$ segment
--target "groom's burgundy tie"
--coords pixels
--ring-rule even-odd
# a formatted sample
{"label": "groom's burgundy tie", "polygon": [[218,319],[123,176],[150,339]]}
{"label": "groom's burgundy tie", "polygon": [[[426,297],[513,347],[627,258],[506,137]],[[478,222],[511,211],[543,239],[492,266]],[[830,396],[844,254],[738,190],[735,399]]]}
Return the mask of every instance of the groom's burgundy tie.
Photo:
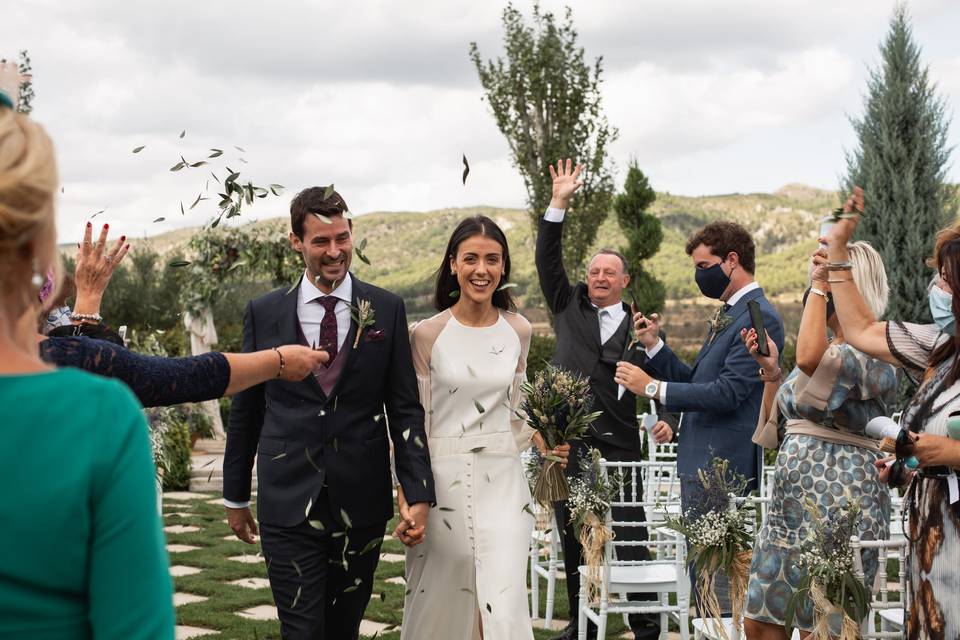
{"label": "groom's burgundy tie", "polygon": [[329,355],[329,359],[324,366],[329,367],[336,357],[338,352],[338,324],[334,309],[339,301],[336,297],[329,295],[315,300],[324,307],[325,313],[321,322],[318,348],[326,350]]}

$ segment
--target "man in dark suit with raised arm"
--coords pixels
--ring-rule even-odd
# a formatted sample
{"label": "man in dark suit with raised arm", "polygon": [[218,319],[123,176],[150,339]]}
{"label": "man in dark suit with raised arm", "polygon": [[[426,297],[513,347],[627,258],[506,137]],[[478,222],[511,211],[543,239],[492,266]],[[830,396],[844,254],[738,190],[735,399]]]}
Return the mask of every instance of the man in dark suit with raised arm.
{"label": "man in dark suit with raised arm", "polygon": [[257,456],[258,493],[257,514],[270,584],[279,613],[283,639],[355,640],[371,592],[385,526],[393,514],[390,448],[392,439],[396,475],[411,507],[400,515],[409,525],[402,541],[410,546],[422,540],[430,507],[436,499],[403,302],[398,296],[355,278],[349,271],[352,252],[352,222],[344,216],[348,206],[336,192],[324,197],[325,188],[311,187],[298,194],[291,203],[291,246],[304,257],[305,271],[299,282],[250,301],[244,317],[243,351],[258,350],[296,342],[327,350],[331,359],[302,382],[270,381],[239,394],[232,404],[224,463],[224,498],[229,524],[240,539],[253,544],[257,528],[249,507],[252,463]]}
{"label": "man in dark suit with raised arm", "polygon": [[[633,392],[619,389],[614,379],[617,363],[627,361],[639,364],[647,360],[644,351],[632,348],[632,323],[630,307],[622,301],[622,292],[629,283],[629,267],[621,253],[603,249],[590,260],[587,282],[571,283],[563,266],[561,240],[565,212],[574,193],[582,184],[577,180],[582,169],[567,160],[565,165],[558,161],[556,169],[551,166],[553,192],[550,207],[540,222],[536,246],[536,263],[541,287],[554,320],[557,344],[552,364],[589,378],[594,405],[592,410],[603,412],[582,441],[572,443],[568,475],[579,475],[579,461],[589,447],[597,448],[607,461],[639,461],[641,456],[642,441],[636,418],[637,402]],[[578,569],[583,562],[580,545],[570,519],[566,502],[557,502],[555,508],[558,529],[563,531],[562,538],[568,598],[572,621],[557,639],[571,640],[577,637],[577,612],[580,583]],[[630,615],[630,623],[637,640],[658,637],[660,629],[657,615]],[[622,521],[645,521],[644,509],[615,507],[613,518]],[[618,552],[620,559],[639,560],[650,558],[646,547],[620,547]],[[615,532],[618,540],[646,539],[646,528],[624,526]],[[667,439],[671,428],[659,423],[657,432]],[[630,599],[649,600],[647,594],[631,594]],[[591,625],[588,637],[595,638],[596,628]]]}

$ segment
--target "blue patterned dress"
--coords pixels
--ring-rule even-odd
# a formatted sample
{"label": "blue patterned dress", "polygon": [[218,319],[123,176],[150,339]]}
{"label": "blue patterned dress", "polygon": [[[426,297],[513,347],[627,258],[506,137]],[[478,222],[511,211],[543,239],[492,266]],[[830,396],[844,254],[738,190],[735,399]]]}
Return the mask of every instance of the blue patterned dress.
{"label": "blue patterned dress", "polygon": [[[848,496],[859,501],[862,511],[859,537],[864,540],[885,539],[889,536],[890,495],[886,486],[880,483],[873,463],[881,454],[857,446],[832,443],[810,435],[787,435],[782,441],[777,457],[770,506],[754,547],[745,613],[746,618],[784,626],[787,603],[806,573],[798,563],[803,542],[812,534],[812,517],[805,507],[808,500],[814,501],[825,517],[844,503]],[[887,414],[896,401],[897,379],[894,367],[865,355],[845,343],[829,347],[811,379],[795,368],[776,394],[779,410],[783,419],[803,419],[849,434],[863,436],[866,423],[874,417]],[[798,607],[794,625],[801,629],[813,630],[812,606],[808,598],[804,606]],[[872,585],[877,569],[877,551],[863,552],[863,561],[868,585]],[[826,384],[830,395],[819,401],[805,391],[813,381]]]}

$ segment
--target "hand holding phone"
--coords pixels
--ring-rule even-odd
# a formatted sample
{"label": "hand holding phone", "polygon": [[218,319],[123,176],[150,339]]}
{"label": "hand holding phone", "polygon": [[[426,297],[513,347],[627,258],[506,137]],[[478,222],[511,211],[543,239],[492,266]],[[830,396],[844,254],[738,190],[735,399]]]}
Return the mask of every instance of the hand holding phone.
{"label": "hand holding phone", "polygon": [[[631,292],[631,312],[633,316],[641,312],[635,297]],[[638,329],[645,329],[647,326],[647,322],[644,320],[638,324]]]}
{"label": "hand holding phone", "polygon": [[750,316],[752,328],[756,331],[758,352],[761,356],[770,357],[769,347],[762,314],[759,303],[754,300],[749,300],[747,304]]}

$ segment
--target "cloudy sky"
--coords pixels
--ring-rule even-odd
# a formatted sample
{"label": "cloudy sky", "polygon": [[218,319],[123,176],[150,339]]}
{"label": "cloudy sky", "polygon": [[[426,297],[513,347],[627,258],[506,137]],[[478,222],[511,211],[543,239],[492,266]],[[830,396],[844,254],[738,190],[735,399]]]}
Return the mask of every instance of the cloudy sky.
{"label": "cloudy sky", "polygon": [[[26,0],[5,5],[0,26],[0,56],[13,57],[25,47],[33,58],[36,94],[34,117],[47,126],[56,143],[64,188],[58,208],[61,240],[73,240],[90,214],[133,237],[207,222],[215,210],[214,199],[180,215],[206,186],[204,169],[169,173],[181,154],[190,161],[202,160],[212,147],[226,150],[223,159],[256,184],[275,182],[288,187],[285,196],[260,203],[243,218],[283,215],[294,189],[334,181],[354,212],[420,210],[480,204],[514,207],[525,205],[524,188],[510,161],[507,146],[482,99],[482,89],[466,52],[474,40],[485,57],[500,55],[502,1],[480,0],[353,0],[349,2],[174,0],[155,2]],[[610,151],[620,168],[635,155],[658,190],[691,195],[774,190],[791,181],[835,189],[853,135],[847,118],[860,113],[868,68],[878,62],[878,47],[895,4],[881,0],[725,0],[569,0],[541,0],[542,9],[560,12],[569,3],[588,57],[604,56],[603,106],[621,135]],[[960,98],[960,4],[952,0],[910,0],[915,36],[952,115]],[[473,168],[465,188],[460,182],[462,152]],[[951,143],[960,141],[960,125],[953,126]],[[516,6],[529,13],[529,0],[516,0]],[[949,174],[960,182],[960,163]]]}

